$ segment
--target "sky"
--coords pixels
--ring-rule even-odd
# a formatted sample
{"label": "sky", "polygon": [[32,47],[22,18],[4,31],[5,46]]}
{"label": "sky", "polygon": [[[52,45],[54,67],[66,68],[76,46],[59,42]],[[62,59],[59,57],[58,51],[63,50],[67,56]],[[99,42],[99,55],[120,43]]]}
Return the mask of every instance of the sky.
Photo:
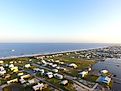
{"label": "sky", "polygon": [[77,43],[121,43],[121,0],[0,0],[0,42],[50,42]]}

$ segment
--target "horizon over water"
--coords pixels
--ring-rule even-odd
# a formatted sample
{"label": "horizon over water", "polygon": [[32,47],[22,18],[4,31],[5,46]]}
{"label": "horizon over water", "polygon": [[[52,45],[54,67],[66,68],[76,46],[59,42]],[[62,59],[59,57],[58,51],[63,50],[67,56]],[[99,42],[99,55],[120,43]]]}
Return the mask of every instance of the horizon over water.
{"label": "horizon over water", "polygon": [[58,52],[70,51],[77,50],[88,49],[92,48],[96,48],[108,46],[112,45],[114,44],[104,43],[0,43],[0,58],[10,57],[17,56],[31,55],[36,54],[46,54]]}

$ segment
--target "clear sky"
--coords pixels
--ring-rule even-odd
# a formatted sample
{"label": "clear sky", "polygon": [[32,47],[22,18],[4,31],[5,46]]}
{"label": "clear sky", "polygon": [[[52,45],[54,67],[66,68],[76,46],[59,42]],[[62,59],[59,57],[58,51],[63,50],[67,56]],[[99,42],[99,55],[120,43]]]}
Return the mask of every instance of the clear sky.
{"label": "clear sky", "polygon": [[121,43],[121,0],[0,0],[0,42],[102,42],[113,43],[113,42],[117,43]]}

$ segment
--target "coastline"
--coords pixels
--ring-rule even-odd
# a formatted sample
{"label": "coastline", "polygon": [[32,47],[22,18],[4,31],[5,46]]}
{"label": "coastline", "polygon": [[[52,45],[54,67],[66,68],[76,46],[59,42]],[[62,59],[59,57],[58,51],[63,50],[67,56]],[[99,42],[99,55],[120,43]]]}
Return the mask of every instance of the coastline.
{"label": "coastline", "polygon": [[55,52],[47,53],[41,53],[29,54],[17,56],[12,56],[4,57],[0,57],[0,60],[11,59],[16,58],[29,57],[40,56],[44,56],[58,54],[70,52],[74,52],[88,50],[92,50],[102,48],[109,47],[111,46],[104,46],[102,47],[91,48],[85,49],[78,49],[74,50],[62,51]]}

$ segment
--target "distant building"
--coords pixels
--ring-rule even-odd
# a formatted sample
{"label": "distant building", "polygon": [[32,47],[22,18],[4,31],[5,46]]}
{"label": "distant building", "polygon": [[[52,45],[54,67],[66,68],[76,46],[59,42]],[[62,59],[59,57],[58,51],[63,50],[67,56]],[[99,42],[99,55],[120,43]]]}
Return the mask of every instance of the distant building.
{"label": "distant building", "polygon": [[15,66],[10,68],[12,70],[10,71],[17,72],[18,72],[18,68],[19,67]]}
{"label": "distant building", "polygon": [[58,69],[52,69],[53,72],[58,72]]}
{"label": "distant building", "polygon": [[37,83],[36,79],[30,79],[32,80],[28,80],[29,84],[32,84]]}
{"label": "distant building", "polygon": [[6,71],[2,65],[0,68],[0,75],[4,75],[6,72]]}
{"label": "distant building", "polygon": [[82,78],[86,76],[87,74],[88,76],[88,71],[83,71],[79,73],[80,77],[82,77]]}
{"label": "distant building", "polygon": [[109,85],[110,81],[111,83],[111,78],[110,78],[106,76],[100,76],[97,80],[97,82],[104,83],[108,85]]}
{"label": "distant building", "polygon": [[58,79],[63,79],[63,75],[57,73],[53,75],[55,76],[54,77]]}
{"label": "distant building", "polygon": [[1,60],[0,63],[1,64],[3,64],[5,62]]}
{"label": "distant building", "polygon": [[7,81],[8,84],[18,82],[18,79],[17,78],[9,81]]}
{"label": "distant building", "polygon": [[44,84],[42,83],[40,84],[39,82],[37,85],[33,86],[34,91],[41,90],[42,90],[43,87],[44,89]]}
{"label": "distant building", "polygon": [[24,75],[20,77],[22,79],[26,78],[30,78],[32,76],[29,74],[25,75]]}
{"label": "distant building", "polygon": [[63,82],[62,80],[60,84],[63,85],[67,85],[68,84],[68,80],[63,80]]}
{"label": "distant building", "polygon": [[101,70],[101,72],[100,70],[101,74],[107,74],[108,72],[108,70]]}
{"label": "distant building", "polygon": [[17,74],[19,75],[17,76],[21,76],[25,73],[21,72]]}
{"label": "distant building", "polygon": [[53,73],[52,72],[48,72],[45,74],[49,77],[47,78],[52,78],[53,77]]}
{"label": "distant building", "polygon": [[30,68],[32,66],[30,64],[26,64],[25,67],[26,68]]}
{"label": "distant building", "polygon": [[77,68],[77,65],[75,63],[71,63],[70,65],[69,63],[69,67]]}

